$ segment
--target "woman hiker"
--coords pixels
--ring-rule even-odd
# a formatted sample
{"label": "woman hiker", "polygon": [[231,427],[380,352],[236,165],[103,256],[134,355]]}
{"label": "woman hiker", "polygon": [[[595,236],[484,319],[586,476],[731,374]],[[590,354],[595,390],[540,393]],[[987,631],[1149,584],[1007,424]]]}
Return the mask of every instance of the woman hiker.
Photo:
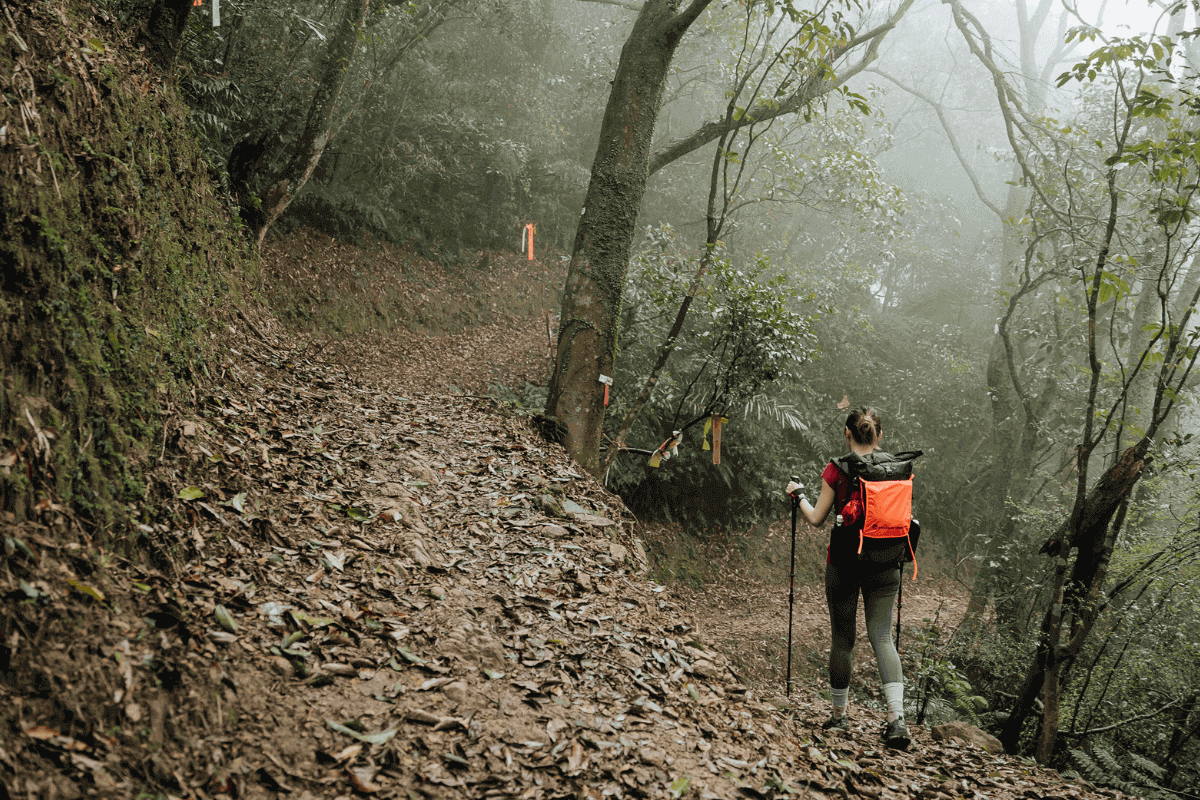
{"label": "woman hiker", "polygon": [[[911,742],[904,719],[902,666],[891,633],[890,622],[900,582],[900,546],[887,540],[880,546],[876,540],[866,540],[860,555],[858,536],[840,526],[834,526],[830,538],[825,576],[825,589],[830,618],[832,639],[829,660],[830,697],[833,705],[832,716],[822,725],[825,730],[849,730],[849,720],[846,712],[852,667],[852,651],[856,635],[858,599],[861,592],[865,608],[867,634],[877,659],[883,690],[889,709],[883,738],[888,748],[905,749]],[[832,508],[843,509],[856,488],[851,478],[832,461],[823,470],[821,490],[815,506],[802,497],[799,501],[799,508],[807,522],[814,527],[822,525]],[[878,449],[882,433],[878,414],[874,409],[862,408],[849,413],[844,436],[852,453],[865,456]],[[785,491],[793,496],[804,487],[796,482],[789,482]]]}

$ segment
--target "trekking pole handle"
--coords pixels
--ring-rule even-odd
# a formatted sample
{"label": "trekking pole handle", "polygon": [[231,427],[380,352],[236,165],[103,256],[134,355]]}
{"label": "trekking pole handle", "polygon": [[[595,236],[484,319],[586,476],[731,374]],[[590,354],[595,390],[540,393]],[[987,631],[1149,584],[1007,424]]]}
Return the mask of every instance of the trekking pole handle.
{"label": "trekking pole handle", "polygon": [[800,483],[799,477],[794,475],[789,478],[795,484],[799,487],[790,494],[794,505],[798,505],[800,498],[799,492],[803,487]]}

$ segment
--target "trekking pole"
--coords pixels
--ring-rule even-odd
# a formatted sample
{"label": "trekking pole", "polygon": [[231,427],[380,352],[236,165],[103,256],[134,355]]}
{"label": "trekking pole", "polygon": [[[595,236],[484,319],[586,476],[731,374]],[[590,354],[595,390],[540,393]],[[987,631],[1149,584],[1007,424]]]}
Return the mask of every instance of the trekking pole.
{"label": "trekking pole", "polygon": [[[792,636],[794,593],[795,553],[797,512],[799,501],[799,494],[795,492],[790,495],[792,499],[791,518],[791,553],[790,560],[789,593],[788,639],[787,650],[787,668],[785,690],[785,695],[790,698],[791,680]],[[793,476],[791,480],[795,483],[799,483],[798,477]]]}
{"label": "trekking pole", "polygon": [[[921,532],[920,522],[913,518],[910,523],[907,541],[909,549],[907,555],[902,555],[899,567],[901,572],[897,600],[897,616],[895,640],[896,648],[899,652],[901,633],[901,612],[903,603],[904,565],[909,561],[915,562],[915,555],[914,551]],[[914,580],[916,574],[914,566]]]}

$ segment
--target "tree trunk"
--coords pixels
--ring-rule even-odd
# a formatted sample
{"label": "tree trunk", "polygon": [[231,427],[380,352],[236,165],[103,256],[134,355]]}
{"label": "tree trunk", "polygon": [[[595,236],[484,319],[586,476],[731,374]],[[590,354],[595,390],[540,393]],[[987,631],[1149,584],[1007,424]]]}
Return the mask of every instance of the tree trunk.
{"label": "tree trunk", "polygon": [[1051,601],[1046,617],[1045,634],[1044,661],[1040,669],[1044,686],[1044,698],[1042,724],[1036,752],[1038,761],[1044,764],[1048,763],[1053,753],[1059,724],[1061,688],[1061,638],[1063,606],[1067,559],[1065,554],[1057,558]]}
{"label": "tree trunk", "polygon": [[966,617],[970,620],[981,620],[989,602],[994,596],[997,585],[1002,583],[1002,568],[991,566],[998,561],[998,554],[1011,540],[1014,527],[1013,512],[1008,505],[1010,487],[1014,476],[1018,469],[1015,465],[1022,424],[1020,406],[1004,358],[1004,348],[1001,336],[998,332],[993,340],[987,366],[986,376],[992,416],[991,434],[989,440],[995,461],[994,475],[979,489],[988,522],[986,545],[977,574],[972,586]]}
{"label": "tree trunk", "polygon": [[680,38],[712,0],[693,0],[685,10],[676,14],[681,0],[646,0],[625,43],[603,119],[599,143],[565,286],[555,366],[550,378],[546,414],[557,421],[565,448],[589,471],[598,476],[603,472],[599,451],[604,413],[602,375],[612,375],[618,330],[619,309],[634,232],[648,173],[734,130],[801,111],[818,98],[829,93],[872,62],[885,35],[892,31],[915,0],[900,0],[881,25],[834,46],[827,55],[831,63],[852,50],[863,49],[861,58],[830,79],[824,62],[804,77],[792,92],[771,102],[760,103],[738,118],[711,122],[651,157],[650,147],[668,70]]}
{"label": "tree trunk", "polygon": [[262,198],[261,211],[247,221],[257,244],[261,245],[266,233],[310,178],[331,138],[334,112],[357,48],[358,38],[368,10],[370,0],[347,0],[337,28],[328,46],[304,129],[283,168],[266,182],[268,187]]}
{"label": "tree trunk", "polygon": [[564,446],[590,473],[601,473],[599,452],[604,412],[602,374],[612,376],[621,299],[639,209],[646,186],[652,136],[663,93],[666,74],[682,34],[710,0],[696,0],[683,14],[675,15],[680,0],[646,0],[623,49],[601,127],[600,138],[566,280],[554,371],[550,378],[546,413],[564,425]]}
{"label": "tree trunk", "polygon": [[[986,376],[993,423],[989,439],[995,461],[994,476],[979,488],[989,521],[985,551],[968,602],[967,618],[973,621],[981,619],[989,600],[995,601],[997,624],[1016,629],[1024,617],[1024,600],[996,590],[1010,585],[1012,565],[1001,562],[999,555],[1014,539],[1019,528],[1014,516],[1013,506],[1023,506],[1027,498],[1040,438],[1038,432],[1046,406],[1057,393],[1052,380],[1044,380],[1039,387],[1024,379],[1017,354],[1021,344],[1010,331],[1021,323],[1015,306],[1019,296],[1013,298],[998,324],[989,355]],[[1000,273],[1002,284],[1018,282],[1018,294],[1036,291],[1036,284],[1021,268],[1025,258],[1018,229],[1005,225]],[[1010,217],[1019,218],[1028,207],[1029,191],[1015,186],[1009,190],[1005,208]],[[1014,184],[1021,178],[1018,173],[1013,176]]]}
{"label": "tree trunk", "polygon": [[[1179,757],[1184,747],[1200,730],[1200,692],[1193,691],[1192,695],[1171,713],[1172,733],[1164,761],[1166,772],[1162,785],[1170,789],[1174,785],[1176,776],[1185,762]],[[1194,719],[1190,727],[1188,719]]]}
{"label": "tree trunk", "polygon": [[[1105,472],[1083,502],[1077,505],[1068,521],[1042,548],[1042,552],[1059,559],[1052,601],[1043,618],[1038,647],[1026,675],[1020,695],[999,737],[1007,752],[1016,752],[1022,730],[1033,709],[1035,699],[1045,691],[1050,676],[1042,734],[1038,750],[1039,760],[1052,754],[1057,734],[1059,690],[1065,679],[1059,668],[1074,659],[1098,617],[1101,591],[1118,526],[1110,522],[1132,492],[1148,460],[1149,438],[1144,438],[1124,452],[1119,460]],[[1075,547],[1079,551],[1071,575],[1070,584],[1066,583],[1066,559]],[[1074,621],[1068,642],[1060,646],[1062,624],[1069,615]]]}
{"label": "tree trunk", "polygon": [[[990,567],[1002,546],[1010,542],[1017,528],[1009,504],[1010,499],[1020,506],[1032,472],[1038,419],[1029,419],[1022,408],[1018,375],[1012,374],[1005,363],[1005,346],[998,331],[989,359],[987,374],[989,395],[992,401],[992,424],[991,439],[997,463],[996,478],[983,488],[993,525],[982,565],[973,584],[967,612],[967,619],[981,619],[988,601],[996,597],[996,588],[1009,582],[1003,568]],[[1043,62],[1037,64],[1037,44],[1053,4],[1052,0],[1039,0],[1032,12],[1025,0],[1014,2],[1019,34],[1021,73],[1015,78],[1028,107],[1037,110],[1044,106],[1046,89],[1064,51],[1062,20],[1058,34]],[[1019,275],[1023,254],[1022,235],[1016,225],[1004,225],[1000,271],[1002,285]],[[1020,219],[1028,207],[1033,192],[1026,186],[1021,163],[1014,166],[1001,220]],[[969,42],[972,35],[963,20],[974,21],[957,0],[945,0],[957,10],[956,22]],[[1003,623],[1015,624],[1018,610],[1001,600],[997,603],[997,615]],[[994,80],[1008,82],[985,57],[981,61],[992,72]],[[1044,409],[1051,398],[1041,397],[1037,404]],[[983,27],[977,27],[975,35],[986,39]],[[984,56],[990,57],[991,44],[985,42]],[[1000,104],[1002,113],[1008,113],[1005,99]]]}

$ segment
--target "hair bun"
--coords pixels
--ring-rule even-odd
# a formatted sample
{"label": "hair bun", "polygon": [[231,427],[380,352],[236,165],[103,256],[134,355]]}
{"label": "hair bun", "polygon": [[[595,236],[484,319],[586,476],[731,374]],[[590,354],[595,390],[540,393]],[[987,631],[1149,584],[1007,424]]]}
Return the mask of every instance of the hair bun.
{"label": "hair bun", "polygon": [[861,407],[852,411],[846,420],[846,426],[855,442],[862,445],[873,445],[881,436],[881,424],[878,414],[874,409],[867,407]]}

